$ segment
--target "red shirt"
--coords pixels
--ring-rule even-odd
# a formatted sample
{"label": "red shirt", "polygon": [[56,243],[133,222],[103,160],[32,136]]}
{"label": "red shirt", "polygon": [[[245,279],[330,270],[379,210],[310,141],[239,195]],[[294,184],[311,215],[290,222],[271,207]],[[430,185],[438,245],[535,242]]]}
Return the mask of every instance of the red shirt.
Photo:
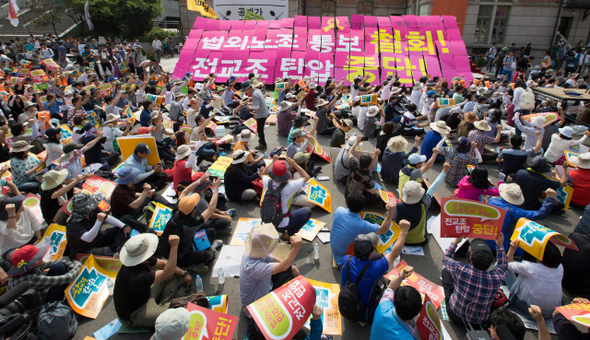
{"label": "red shirt", "polygon": [[190,168],[186,169],[186,164],[187,160],[178,160],[180,161],[175,161],[172,171],[173,171],[173,188],[175,191],[177,187],[180,182],[184,181],[191,182],[192,168]]}
{"label": "red shirt", "polygon": [[590,169],[577,169],[569,173],[569,176],[573,182],[574,191],[572,197],[571,202],[577,204],[581,206],[585,206],[590,204]]}
{"label": "red shirt", "polygon": [[309,90],[309,91],[306,95],[305,101],[307,110],[308,109],[311,110],[314,108],[315,100],[315,91],[313,90]]}

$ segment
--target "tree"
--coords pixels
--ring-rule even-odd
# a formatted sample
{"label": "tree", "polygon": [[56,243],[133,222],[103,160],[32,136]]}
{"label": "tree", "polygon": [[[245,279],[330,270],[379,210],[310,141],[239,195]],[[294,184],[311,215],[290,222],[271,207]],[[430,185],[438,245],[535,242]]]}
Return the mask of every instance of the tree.
{"label": "tree", "polygon": [[33,0],[30,5],[30,9],[38,11],[42,11],[42,13],[35,18],[35,23],[40,26],[52,26],[54,34],[57,36],[56,24],[61,22],[60,14],[66,9],[64,2],[60,1],[52,0]]}

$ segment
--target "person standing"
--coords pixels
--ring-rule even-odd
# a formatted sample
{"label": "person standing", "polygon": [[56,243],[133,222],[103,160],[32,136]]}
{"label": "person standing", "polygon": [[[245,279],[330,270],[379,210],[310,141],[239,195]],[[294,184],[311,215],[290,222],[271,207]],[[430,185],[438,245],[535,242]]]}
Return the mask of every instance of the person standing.
{"label": "person standing", "polygon": [[152,47],[156,57],[157,61],[160,62],[162,53],[162,42],[156,37],[155,37],[153,42],[152,43]]}
{"label": "person standing", "polygon": [[507,55],[508,51],[508,47],[503,47],[500,53],[498,53],[495,60],[494,61],[496,66],[495,77],[496,78],[498,78],[498,76],[503,70],[503,61],[504,59]]}
{"label": "person standing", "polygon": [[269,116],[269,113],[264,95],[258,87],[264,86],[264,84],[260,82],[253,87],[249,82],[243,82],[242,85],[242,91],[247,94],[251,94],[252,104],[247,107],[251,110],[255,110],[256,114],[257,130],[259,139],[259,143],[257,149],[265,150],[267,147],[264,133],[264,129],[267,117]]}
{"label": "person standing", "polygon": [[486,53],[487,62],[486,71],[489,72],[492,70],[493,64],[494,61],[497,54],[497,44],[495,41]]}
{"label": "person standing", "polygon": [[506,76],[505,80],[506,79],[511,82],[513,73],[516,68],[516,59],[514,55],[514,51],[510,51],[508,55],[504,57],[502,62],[503,66],[502,75]]}

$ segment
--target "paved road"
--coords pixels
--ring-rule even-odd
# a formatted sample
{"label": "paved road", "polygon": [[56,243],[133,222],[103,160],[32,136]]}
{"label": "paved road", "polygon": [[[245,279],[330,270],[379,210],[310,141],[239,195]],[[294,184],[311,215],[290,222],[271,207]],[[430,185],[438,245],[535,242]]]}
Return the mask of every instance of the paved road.
{"label": "paved road", "polygon": [[[306,260],[313,250],[313,244],[305,241],[295,261],[302,274],[309,278],[325,282],[336,283],[340,281],[340,274],[339,270],[332,268],[331,251],[330,244],[323,245],[320,241],[320,261],[317,265],[306,264]],[[209,295],[220,293],[229,295],[229,314],[240,316],[239,325],[233,339],[246,339],[247,318],[241,313],[237,278],[227,278],[224,286],[219,293],[217,279],[211,278],[209,272],[203,278],[205,291]],[[430,243],[424,247],[425,256],[402,255],[402,259],[415,268],[415,271],[435,283],[440,284],[440,274],[443,252],[434,239],[430,237]],[[117,317],[110,297],[96,320],[92,320],[80,317],[80,325],[74,340],[82,340]],[[543,222],[547,226],[567,235],[572,231],[581,214],[581,209],[570,209],[564,216],[551,216]],[[330,175],[330,181],[322,182],[332,194],[332,210],[339,206],[345,206],[344,195],[344,187],[336,183],[333,179],[332,165],[322,161],[323,169],[321,175]],[[363,326],[343,320],[343,335],[335,339],[369,339],[370,325]],[[237,217],[249,217],[260,218],[259,210],[255,203],[250,202],[242,205],[228,203],[228,207],[235,207],[238,211]],[[287,145],[286,138],[280,137],[275,133],[276,127],[267,127],[266,133],[268,145]],[[444,326],[450,334],[453,339],[462,339],[466,335],[463,327],[453,325],[448,322],[443,322]],[[318,208],[313,210],[313,218],[327,223],[327,228],[331,226],[332,217],[326,212]],[[111,339],[118,340],[131,340],[148,339],[151,334],[145,334],[121,335],[117,334]],[[437,191],[441,197],[451,196],[453,190],[443,182]],[[426,175],[433,180],[442,169],[442,164],[436,163]],[[497,166],[494,164],[486,165],[492,180],[497,181]],[[162,62],[164,70],[172,72],[176,59],[169,59]],[[374,150],[375,140],[371,140],[362,144],[365,149]],[[319,142],[329,151],[329,138],[319,137]],[[537,331],[528,331],[525,340],[537,339]],[[395,192],[396,188],[386,184],[385,189]],[[223,241],[228,242],[230,237],[225,237]],[[381,181],[376,174],[374,179]],[[414,142],[409,140],[409,146]],[[251,145],[257,145],[255,140]],[[374,210],[383,213],[384,211]]]}

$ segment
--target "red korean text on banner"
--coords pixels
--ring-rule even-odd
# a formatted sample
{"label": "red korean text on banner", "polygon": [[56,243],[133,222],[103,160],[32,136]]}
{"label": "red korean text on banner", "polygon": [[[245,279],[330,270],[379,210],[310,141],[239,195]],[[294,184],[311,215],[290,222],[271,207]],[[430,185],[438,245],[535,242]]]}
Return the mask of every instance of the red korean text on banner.
{"label": "red korean text on banner", "polygon": [[[407,285],[413,287],[418,290],[423,297],[423,303],[424,301],[424,296],[428,295],[437,310],[443,302],[445,296],[444,291],[442,287],[428,280],[414,271],[411,276],[406,279],[401,285]],[[385,277],[391,280],[398,276],[402,269],[407,266],[406,260],[401,260],[401,262],[390,271]]]}
{"label": "red korean text on banner", "polygon": [[433,340],[438,340],[442,339],[442,331],[440,319],[437,313],[437,309],[432,302],[429,296],[425,295],[421,312],[420,313],[416,322],[418,329],[420,335],[422,339]]}
{"label": "red korean text on banner", "polygon": [[228,340],[232,339],[234,333],[238,322],[238,317],[201,307],[191,303],[188,303],[187,308],[190,314],[190,321],[189,328],[182,340],[199,340],[203,339]]}
{"label": "red korean text on banner", "polygon": [[246,307],[266,339],[280,340],[285,339],[292,339],[295,334],[301,329],[309,317],[316,300],[316,291],[309,281],[304,277],[300,275],[277,289]]}
{"label": "red korean text on banner", "polygon": [[569,320],[576,322],[586,327],[590,327],[590,304],[575,303],[567,305],[558,307],[556,309]]}
{"label": "red korean text on banner", "polygon": [[464,236],[470,238],[479,238],[489,240],[495,240],[498,234],[502,229],[506,211],[502,209],[482,202],[455,198],[442,198],[441,229],[441,237],[459,237]]}

